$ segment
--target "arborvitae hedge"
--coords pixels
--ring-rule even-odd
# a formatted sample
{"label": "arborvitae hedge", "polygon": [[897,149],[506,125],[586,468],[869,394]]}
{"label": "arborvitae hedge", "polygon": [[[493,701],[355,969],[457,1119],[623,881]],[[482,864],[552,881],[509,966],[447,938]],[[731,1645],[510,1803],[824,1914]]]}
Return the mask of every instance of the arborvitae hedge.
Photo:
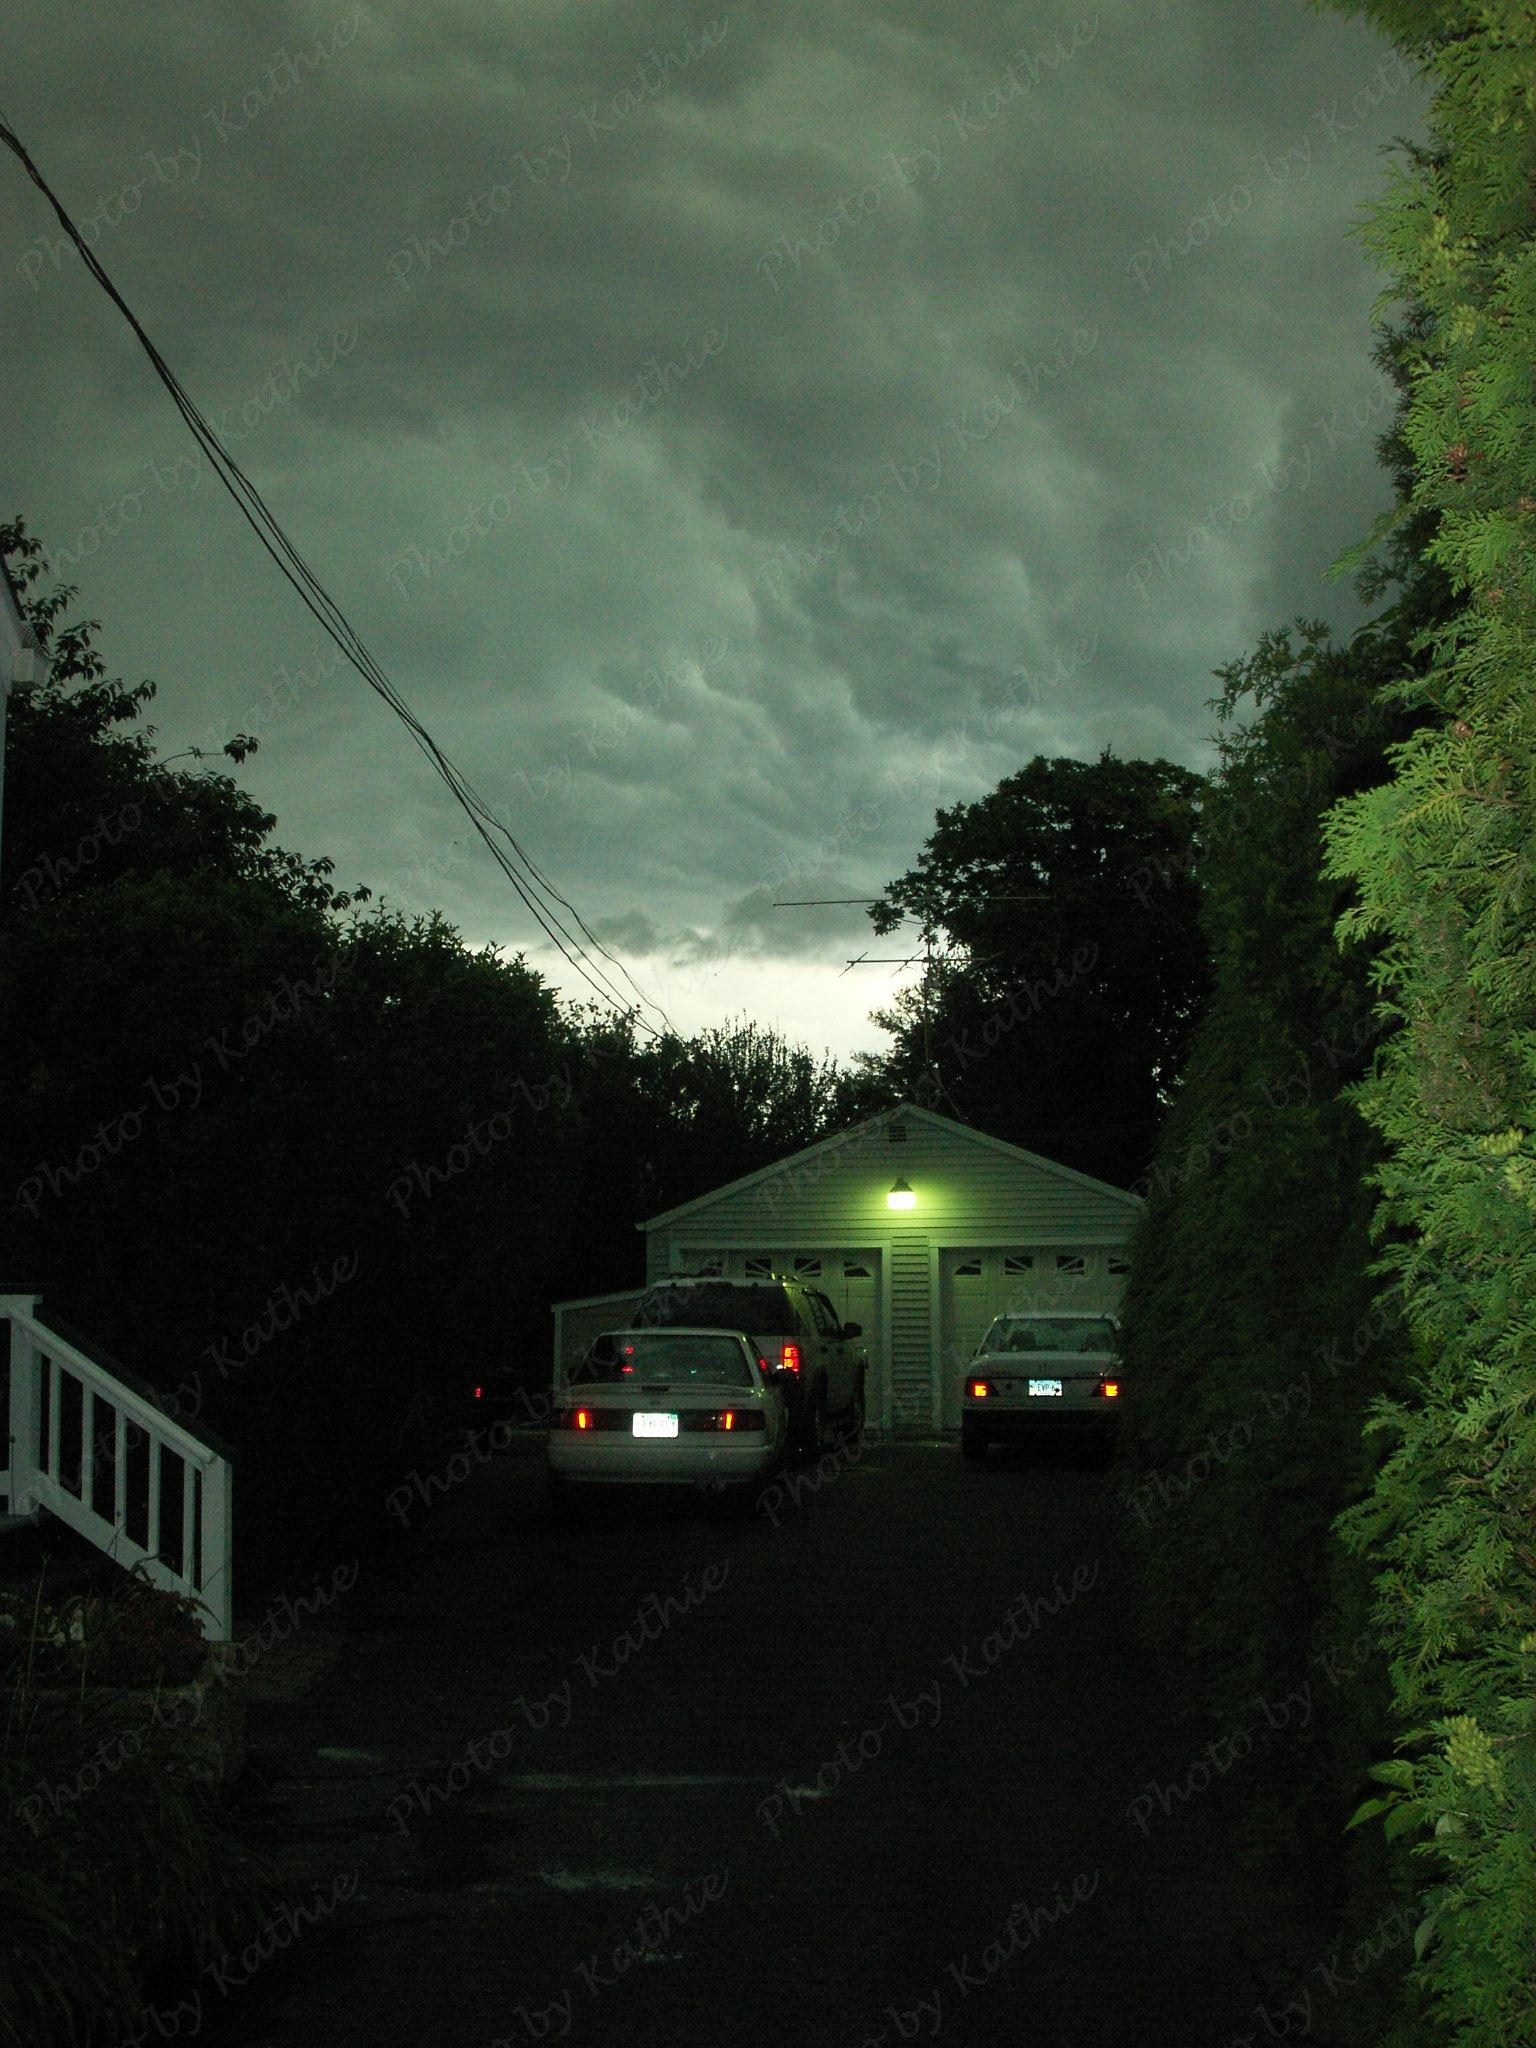
{"label": "arborvitae hedge", "polygon": [[[1332,935],[1341,891],[1321,878],[1320,821],[1336,795],[1382,777],[1389,731],[1374,686],[1396,653],[1390,623],[1337,649],[1320,626],[1300,622],[1224,673],[1220,764],[1203,819],[1200,869],[1215,991],[1152,1168],[1124,1311],[1129,1382],[1148,1391],[1127,1413],[1132,1442],[1124,1483],[1132,1527],[1144,1550],[1150,1635],[1217,1738],[1241,1733],[1255,1835],[1275,1864],[1344,1909],[1343,1831],[1377,1740],[1385,1674],[1366,1611],[1366,1576],[1339,1551],[1330,1524],[1368,1477],[1361,1432],[1369,1398],[1391,1380],[1400,1348],[1368,1278],[1370,1201],[1362,1179],[1378,1148],[1339,1091],[1362,1073],[1378,1034],[1362,963],[1342,957]],[[1371,1871],[1359,1905],[1361,1926],[1381,1907],[1378,1873]]]}
{"label": "arborvitae hedge", "polygon": [[1382,1014],[1396,1024],[1357,1100],[1385,1152],[1378,1174],[1384,1273],[1410,1333],[1415,1370],[1400,1397],[1376,1410],[1377,1439],[1391,1451],[1343,1532],[1375,1579],[1375,1620],[1389,1655],[1397,1755],[1381,1765],[1383,1819],[1411,1850],[1422,1895],[1409,2038],[1501,2047],[1536,2040],[1536,1061],[1536,367],[1536,16],[1529,7],[1375,0],[1359,10],[1420,57],[1435,89],[1430,142],[1375,212],[1367,240],[1393,278],[1389,295],[1414,298],[1424,311],[1403,431],[1414,465],[1410,513],[1435,521],[1428,553],[1462,601],[1448,623],[1421,636],[1421,668],[1396,694],[1420,708],[1423,723],[1392,753],[1393,779],[1341,802],[1328,823],[1329,871],[1359,891],[1342,932],[1372,941]]}

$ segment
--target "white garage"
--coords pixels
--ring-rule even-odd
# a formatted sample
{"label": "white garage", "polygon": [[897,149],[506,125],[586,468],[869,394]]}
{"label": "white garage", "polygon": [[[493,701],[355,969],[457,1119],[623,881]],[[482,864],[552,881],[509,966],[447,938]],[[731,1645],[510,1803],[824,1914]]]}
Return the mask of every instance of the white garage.
{"label": "white garage", "polygon": [[1130,1194],[924,1109],[905,1104],[646,1222],[648,1281],[676,1273],[716,1273],[735,1278],[780,1272],[801,1277],[827,1294],[843,1318],[863,1325],[872,1370],[867,1402],[871,1424],[890,1430],[956,1430],[962,1369],[992,1318],[1005,1307],[1069,1305],[1113,1310],[1123,1288],[1127,1246],[1141,1203]]}

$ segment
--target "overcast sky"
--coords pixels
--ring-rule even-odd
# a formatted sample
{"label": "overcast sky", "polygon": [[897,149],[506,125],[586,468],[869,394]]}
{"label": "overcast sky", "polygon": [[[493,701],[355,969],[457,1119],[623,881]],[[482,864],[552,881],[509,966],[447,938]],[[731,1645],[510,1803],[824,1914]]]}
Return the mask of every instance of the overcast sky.
{"label": "overcast sky", "polygon": [[[1383,282],[1349,231],[1381,189],[1392,138],[1423,133],[1424,88],[1385,42],[1300,0],[1030,0],[539,1],[68,8],[25,0],[10,10],[0,105],[129,304],[415,712],[672,1021],[687,1030],[745,1013],[835,1053],[885,1042],[866,1015],[893,992],[889,967],[839,972],[852,953],[888,954],[858,910],[773,910],[775,898],[869,896],[916,859],[937,807],[980,797],[1034,754],[1145,756],[1208,767],[1212,670],[1297,613],[1356,623],[1353,594],[1323,573],[1388,499],[1374,449],[1392,403],[1371,357],[1370,307]],[[239,776],[279,820],[279,840],[412,911],[440,907],[470,939],[525,951],[568,996],[581,996],[398,722],[327,644],[211,474],[140,350],[12,156],[0,152],[0,299],[7,308],[0,511],[23,514],[102,631],[112,670],[155,680],[162,750],[260,736]]]}

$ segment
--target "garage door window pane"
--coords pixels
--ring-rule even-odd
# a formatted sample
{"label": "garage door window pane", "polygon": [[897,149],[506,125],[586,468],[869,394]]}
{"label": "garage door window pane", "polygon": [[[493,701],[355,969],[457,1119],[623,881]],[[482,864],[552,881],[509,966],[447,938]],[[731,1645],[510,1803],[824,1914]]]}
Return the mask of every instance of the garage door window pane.
{"label": "garage door window pane", "polygon": [[1122,1276],[1130,1273],[1130,1261],[1123,1257],[1111,1254],[1108,1259],[1107,1271],[1111,1276]]}
{"label": "garage door window pane", "polygon": [[706,1276],[724,1276],[724,1255],[721,1251],[692,1249],[684,1252],[685,1267],[688,1272]]}
{"label": "garage door window pane", "polygon": [[854,1259],[845,1259],[843,1263],[843,1275],[845,1279],[871,1277],[871,1268],[865,1261]]}
{"label": "garage door window pane", "polygon": [[982,1261],[979,1254],[958,1262],[954,1269],[954,1278],[963,1278],[980,1277],[982,1273]]}
{"label": "garage door window pane", "polygon": [[1033,1254],[1025,1253],[1005,1254],[1004,1271],[1006,1276],[1021,1276],[1032,1272],[1035,1262]]}
{"label": "garage door window pane", "polygon": [[822,1273],[822,1262],[820,1256],[798,1256],[794,1258],[793,1267],[796,1276],[802,1278],[820,1278]]}
{"label": "garage door window pane", "polygon": [[1067,1277],[1084,1277],[1086,1270],[1085,1256],[1080,1253],[1056,1254],[1055,1264],[1058,1274]]}
{"label": "garage door window pane", "polygon": [[773,1273],[773,1262],[770,1254],[746,1254],[743,1264],[744,1278],[770,1278]]}

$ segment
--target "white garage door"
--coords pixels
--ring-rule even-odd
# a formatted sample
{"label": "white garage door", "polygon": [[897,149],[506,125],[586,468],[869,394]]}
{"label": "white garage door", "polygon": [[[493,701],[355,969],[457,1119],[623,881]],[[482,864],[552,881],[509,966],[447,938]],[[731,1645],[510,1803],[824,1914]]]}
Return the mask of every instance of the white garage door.
{"label": "white garage door", "polygon": [[1118,1306],[1127,1267],[1124,1258],[1101,1247],[1019,1247],[1015,1248],[949,1249],[940,1252],[942,1426],[957,1430],[961,1414],[961,1385],[965,1368],[997,1314],[1025,1309],[1078,1308],[1111,1311]]}

